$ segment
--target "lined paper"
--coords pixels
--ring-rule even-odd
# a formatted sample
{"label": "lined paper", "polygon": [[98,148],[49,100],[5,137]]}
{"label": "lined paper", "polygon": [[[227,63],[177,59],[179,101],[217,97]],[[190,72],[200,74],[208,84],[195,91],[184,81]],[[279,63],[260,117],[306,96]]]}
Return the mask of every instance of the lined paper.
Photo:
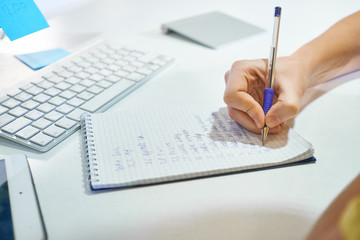
{"label": "lined paper", "polygon": [[91,184],[93,188],[108,188],[147,184],[199,177],[264,167],[294,162],[310,158],[313,154],[312,145],[288,127],[284,127],[280,134],[269,135],[266,144],[262,146],[260,135],[250,132],[233,121],[229,116],[226,108],[217,106],[184,106],[180,107],[171,107],[153,109],[103,113],[90,115],[92,129],[90,137],[94,142],[96,168],[90,168]]}

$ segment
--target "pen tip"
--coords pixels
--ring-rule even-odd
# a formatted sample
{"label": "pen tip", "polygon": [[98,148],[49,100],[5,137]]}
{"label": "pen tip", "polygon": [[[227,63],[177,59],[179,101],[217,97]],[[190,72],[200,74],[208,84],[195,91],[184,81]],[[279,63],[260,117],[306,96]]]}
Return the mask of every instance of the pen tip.
{"label": "pen tip", "polygon": [[261,128],[262,143],[263,146],[265,142],[269,131],[269,128],[265,126],[262,130]]}

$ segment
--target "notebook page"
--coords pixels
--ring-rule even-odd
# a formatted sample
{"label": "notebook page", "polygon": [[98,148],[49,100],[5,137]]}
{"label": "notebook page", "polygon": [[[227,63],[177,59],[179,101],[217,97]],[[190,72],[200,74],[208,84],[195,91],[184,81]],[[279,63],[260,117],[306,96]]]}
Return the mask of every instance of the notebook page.
{"label": "notebook page", "polygon": [[262,146],[260,135],[252,133],[235,123],[229,116],[226,108],[215,106],[183,106],[121,112],[111,112],[92,115],[92,122],[97,163],[97,172],[91,177],[97,179],[92,184],[94,188],[114,187],[144,184],[197,177],[269,166],[302,160],[311,157],[313,153],[312,145],[286,126],[279,135],[269,135],[266,144]]}

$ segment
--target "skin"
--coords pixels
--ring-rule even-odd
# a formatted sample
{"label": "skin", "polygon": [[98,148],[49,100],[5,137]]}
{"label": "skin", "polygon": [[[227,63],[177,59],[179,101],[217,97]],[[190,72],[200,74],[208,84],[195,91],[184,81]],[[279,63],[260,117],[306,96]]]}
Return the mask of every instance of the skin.
{"label": "skin", "polygon": [[276,77],[274,88],[275,92],[275,103],[265,117],[262,108],[263,91],[265,86],[266,71],[267,63],[266,59],[236,61],[225,75],[226,86],[224,96],[224,101],[228,106],[230,116],[237,122],[253,132],[260,133],[261,128],[266,124],[270,128],[270,132],[274,133],[279,132],[281,125],[296,115],[300,109],[300,100],[307,88],[314,86],[346,73],[356,70],[360,68],[360,11],[359,11],[340,21],[318,37],[300,48],[296,52],[289,56],[278,58],[275,75]]}
{"label": "skin", "polygon": [[[224,101],[228,107],[230,117],[243,126],[253,132],[260,133],[265,124],[270,128],[270,133],[276,133],[280,131],[281,127],[288,120],[296,116],[300,109],[300,101],[305,91],[311,87],[347,73],[360,69],[360,10],[338,22],[325,32],[300,48],[290,56],[278,58],[276,66],[274,92],[275,90],[274,104],[265,117],[262,109],[263,93],[265,86],[267,59],[236,61],[225,75],[226,86],[224,96]],[[343,239],[337,225],[344,208],[351,198],[360,194],[360,174],[332,203],[317,222],[309,235],[307,239]]]}

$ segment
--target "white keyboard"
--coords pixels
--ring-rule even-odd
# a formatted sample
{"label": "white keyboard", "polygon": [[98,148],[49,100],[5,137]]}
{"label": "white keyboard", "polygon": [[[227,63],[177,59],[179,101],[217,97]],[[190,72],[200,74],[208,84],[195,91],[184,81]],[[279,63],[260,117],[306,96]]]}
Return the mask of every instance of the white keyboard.
{"label": "white keyboard", "polygon": [[0,136],[12,141],[42,152],[48,151],[76,131],[79,127],[80,115],[85,112],[102,112],[165,69],[174,59],[160,54],[149,53],[104,42],[101,42],[76,53],[59,62],[49,66],[41,71],[41,73],[30,79],[27,84],[0,97]]}

